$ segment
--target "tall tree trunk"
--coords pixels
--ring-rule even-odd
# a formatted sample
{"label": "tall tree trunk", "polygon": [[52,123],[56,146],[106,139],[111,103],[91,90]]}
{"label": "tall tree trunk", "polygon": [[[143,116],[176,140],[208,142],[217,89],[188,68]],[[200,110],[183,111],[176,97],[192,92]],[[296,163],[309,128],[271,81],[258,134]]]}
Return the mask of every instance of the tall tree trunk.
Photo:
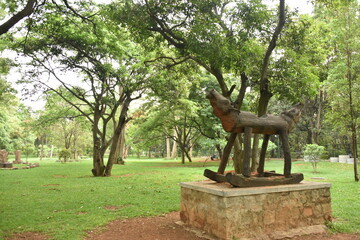
{"label": "tall tree trunk", "polygon": [[354,178],[357,183],[359,181],[359,177],[357,165],[357,159],[358,155],[357,146],[357,132],[356,128],[357,122],[357,116],[355,112],[354,104],[353,99],[353,78],[351,70],[352,66],[352,52],[348,46],[347,44],[347,77],[349,98],[350,116],[351,120],[352,144],[352,149],[354,160]]}
{"label": "tall tree trunk", "polygon": [[[271,55],[276,46],[277,40],[282,30],[285,23],[285,0],[280,0],[279,11],[279,20],[276,28],[273,34],[270,42],[264,57],[261,71],[260,84],[260,96],[258,108],[258,115],[259,117],[265,114],[267,110],[269,101],[272,96],[269,88],[268,69],[269,64]],[[252,161],[253,165],[252,165],[251,169],[254,170],[258,168],[258,147],[259,135],[255,134],[254,137],[254,143],[252,153],[253,151],[252,157]]]}
{"label": "tall tree trunk", "polygon": [[231,133],[229,137],[228,141],[224,149],[223,154],[223,158],[222,158],[220,163],[218,169],[217,173],[222,174],[224,174],[227,163],[230,155],[231,151],[232,148],[237,135],[237,133]]}
{"label": "tall tree trunk", "polygon": [[125,150],[125,134],[126,130],[125,125],[122,130],[118,141],[117,146],[115,153],[114,159],[115,159],[114,163],[117,164],[123,164],[123,159],[126,157],[124,156]]}
{"label": "tall tree trunk", "polygon": [[255,172],[257,169],[259,165],[259,158],[258,154],[259,150],[258,145],[259,147],[259,141],[260,135],[258,134],[254,134],[253,140],[253,144],[251,152],[251,172]]}
{"label": "tall tree trunk", "polygon": [[44,152],[44,143],[42,142],[40,149],[40,162],[43,158]]}
{"label": "tall tree trunk", "polygon": [[94,176],[104,176],[105,167],[104,160],[104,156],[106,148],[104,147],[105,143],[104,142],[104,138],[102,138],[102,139],[98,136],[100,132],[99,127],[99,121],[101,116],[101,112],[98,107],[95,107],[94,118],[93,127],[92,125],[93,143],[93,169],[91,170]]}
{"label": "tall tree trunk", "polygon": [[[237,133],[231,133],[228,139],[228,141],[223,151],[221,161],[218,169],[218,173],[223,174],[224,174],[225,169],[233,146],[236,138],[237,137]],[[241,86],[236,100],[234,103],[234,107],[240,110],[246,91],[248,78],[244,72],[242,73],[241,74]],[[234,165],[237,166],[243,166],[242,157],[238,156],[240,157],[234,157]],[[244,167],[239,167],[238,171]],[[242,146],[238,146],[239,149]],[[239,173],[243,173],[241,172],[236,172]]]}
{"label": "tall tree trunk", "polygon": [[234,145],[234,158],[233,160],[235,172],[238,174],[241,174],[243,171],[243,160],[244,152],[242,148],[242,139],[241,135],[238,134],[235,140]]}
{"label": "tall tree trunk", "polygon": [[180,145],[181,153],[181,163],[184,164],[185,164],[185,152],[182,145],[181,147]]}
{"label": "tall tree trunk", "polygon": [[53,156],[54,145],[51,145],[50,154],[50,158],[54,157]]}
{"label": "tall tree trunk", "polygon": [[169,159],[171,158],[171,149],[170,142],[170,138],[166,137],[166,158]]}
{"label": "tall tree trunk", "polygon": [[190,161],[193,156],[193,147],[191,143],[191,140],[189,143],[189,152],[188,150],[189,154],[188,154],[190,158]]}
{"label": "tall tree trunk", "polygon": [[315,125],[315,131],[313,135],[314,143],[319,144],[319,138],[321,130],[321,122],[323,110],[324,94],[324,92],[321,88],[319,91],[318,98],[318,104],[316,120]]}
{"label": "tall tree trunk", "polygon": [[92,172],[94,176],[104,176],[105,167],[104,163],[103,156],[101,149],[101,144],[100,140],[97,136],[96,133],[92,133],[96,135],[92,138],[94,139],[93,144],[93,167]]}
{"label": "tall tree trunk", "polygon": [[359,180],[358,168],[357,163],[358,156],[357,145],[357,138],[356,134],[357,134],[356,128],[353,127],[352,132],[352,149],[354,161],[354,178],[357,183]]}
{"label": "tall tree trunk", "polygon": [[108,161],[106,166],[105,175],[106,176],[111,176],[111,173],[112,167],[116,159],[115,160],[115,155],[118,145],[119,140],[121,137],[122,132],[124,131],[127,120],[126,118],[129,107],[129,105],[132,100],[129,95],[127,96],[122,106],[117,126],[112,139],[112,144],[110,150]]}
{"label": "tall tree trunk", "polygon": [[[175,141],[173,141],[172,151],[171,153],[171,157],[172,159],[177,157],[177,142]],[[177,132],[174,128],[174,131],[175,139],[179,138],[178,137]]]}

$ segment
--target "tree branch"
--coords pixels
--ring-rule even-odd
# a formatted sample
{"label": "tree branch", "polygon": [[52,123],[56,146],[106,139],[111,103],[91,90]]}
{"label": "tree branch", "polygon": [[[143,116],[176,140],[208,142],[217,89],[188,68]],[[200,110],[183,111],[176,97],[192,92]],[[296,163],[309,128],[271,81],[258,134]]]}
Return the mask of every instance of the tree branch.
{"label": "tree branch", "polygon": [[1,25],[0,26],[0,35],[4,34],[9,31],[12,27],[24,18],[31,15],[33,12],[37,1],[35,0],[28,0],[28,1],[26,5],[22,10],[11,17],[11,18]]}
{"label": "tree branch", "polygon": [[267,80],[267,76],[269,61],[271,55],[273,50],[275,49],[277,40],[280,34],[285,23],[285,0],[280,0],[279,11],[279,20],[268,47],[264,57],[262,66],[260,82],[260,89],[264,91],[267,87],[267,83],[266,85]]}

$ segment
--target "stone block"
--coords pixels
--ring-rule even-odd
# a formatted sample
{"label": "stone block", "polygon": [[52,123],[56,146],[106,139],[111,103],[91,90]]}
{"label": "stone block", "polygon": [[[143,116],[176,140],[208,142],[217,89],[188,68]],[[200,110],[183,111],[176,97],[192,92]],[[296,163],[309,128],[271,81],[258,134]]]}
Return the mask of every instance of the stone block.
{"label": "stone block", "polygon": [[183,222],[189,225],[200,229],[221,239],[276,239],[281,236],[285,236],[289,235],[295,236],[310,233],[315,229],[318,231],[324,229],[325,223],[331,219],[331,211],[330,184],[322,183],[303,182],[299,184],[289,185],[247,188],[234,188],[226,184],[220,184],[210,181],[181,183],[181,196],[180,215]]}

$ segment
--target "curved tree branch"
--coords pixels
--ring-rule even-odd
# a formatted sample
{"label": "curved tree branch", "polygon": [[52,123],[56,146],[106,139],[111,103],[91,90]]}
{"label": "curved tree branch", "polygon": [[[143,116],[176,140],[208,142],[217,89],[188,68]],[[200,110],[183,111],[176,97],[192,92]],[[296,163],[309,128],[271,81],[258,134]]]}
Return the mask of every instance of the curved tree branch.
{"label": "curved tree branch", "polygon": [[11,18],[1,25],[0,26],[0,35],[7,33],[12,27],[24,18],[31,15],[33,12],[35,8],[36,0],[28,0],[28,1],[25,7],[20,11],[11,17]]}

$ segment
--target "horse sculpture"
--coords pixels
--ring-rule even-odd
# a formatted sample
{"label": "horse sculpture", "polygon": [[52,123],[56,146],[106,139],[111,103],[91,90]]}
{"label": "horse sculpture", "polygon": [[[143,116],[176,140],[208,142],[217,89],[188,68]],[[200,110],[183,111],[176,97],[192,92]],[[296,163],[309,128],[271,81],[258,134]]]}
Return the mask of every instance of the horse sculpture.
{"label": "horse sculpture", "polygon": [[[232,105],[230,101],[215,90],[211,90],[206,96],[209,100],[213,108],[213,112],[220,120],[225,131],[233,133],[244,133],[244,150],[243,171],[242,176],[236,178],[231,174],[226,176],[227,181],[228,181],[234,185],[243,185],[244,181],[249,182],[246,178],[251,177],[250,167],[251,133],[264,134],[263,143],[260,154],[259,166],[257,170],[258,174],[257,177],[262,177],[273,176],[274,174],[265,173],[264,170],[265,155],[270,135],[279,135],[282,142],[285,162],[284,165],[284,177],[288,179],[283,183],[291,183],[300,182],[303,178],[303,174],[291,175],[291,158],[289,144],[288,135],[300,118],[301,112],[301,103],[295,106],[289,110],[284,112],[279,115],[266,115],[259,117],[252,113],[237,110]],[[204,174],[207,177],[213,180],[218,181],[223,178],[216,176],[223,173],[215,173],[207,169]],[[256,185],[276,185],[281,182],[277,180],[275,184],[272,180],[262,183],[255,179]],[[280,176],[280,174],[275,175]]]}

